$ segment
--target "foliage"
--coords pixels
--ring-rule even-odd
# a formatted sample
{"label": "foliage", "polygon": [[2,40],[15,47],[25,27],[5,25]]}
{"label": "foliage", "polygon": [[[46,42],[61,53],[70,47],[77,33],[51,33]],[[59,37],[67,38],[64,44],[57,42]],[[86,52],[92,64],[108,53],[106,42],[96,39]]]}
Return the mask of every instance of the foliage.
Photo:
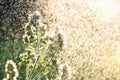
{"label": "foliage", "polygon": [[16,41],[11,40],[9,39],[10,40],[5,40],[1,38],[0,41],[1,39],[0,44],[1,48],[0,49],[0,60],[1,58],[0,63],[0,71],[1,69],[0,74],[0,80],[3,80],[1,79],[5,77],[4,69],[6,69],[4,67],[7,61],[8,60],[12,59],[13,61],[18,62],[19,62],[19,54],[24,51],[24,46],[20,40]]}
{"label": "foliage", "polygon": [[[29,23],[26,27],[27,29],[26,28],[26,33],[24,39],[25,45],[26,45],[24,53],[20,54],[19,56],[21,60],[18,64],[19,64],[19,68],[21,68],[18,70],[22,70],[22,68],[24,68],[26,75],[26,79],[24,80],[37,80],[40,76],[41,78],[47,76],[48,79],[52,80],[57,77],[55,76],[58,74],[58,70],[57,59],[59,56],[59,52],[61,47],[60,45],[61,43],[59,39],[60,39],[59,36],[54,37],[56,38],[52,38],[48,35],[47,34],[47,30],[45,30],[45,26],[39,26],[38,22],[39,18],[40,17],[36,14],[38,13],[34,13],[31,17],[31,19]],[[20,79],[25,79],[21,77]],[[22,74],[24,72],[23,70]]]}
{"label": "foliage", "polygon": [[[9,17],[0,16],[0,44],[0,72],[0,80],[7,76],[4,72],[5,68],[4,67],[7,62],[12,59],[16,64],[19,72],[19,80],[43,80],[47,79],[54,80],[120,80],[120,51],[120,27],[119,7],[119,0],[117,4],[115,0],[99,0],[101,1],[93,0],[67,0],[69,1],[64,0],[25,0],[8,0],[1,0],[0,4],[5,5],[4,7],[0,6],[2,8],[2,12],[0,14],[5,14],[3,13],[7,11],[11,13],[4,13]],[[27,1],[32,4],[32,1],[36,1],[37,9],[41,11],[39,16],[36,16],[36,13],[31,15],[28,19],[28,14],[31,9],[29,6],[31,6],[31,4],[27,4]],[[54,28],[59,25],[62,29],[62,40],[60,35],[56,29],[54,31]],[[10,2],[15,5],[20,1],[20,6],[14,6],[7,10],[8,5],[6,5]],[[63,59],[63,63],[60,61],[58,66],[58,61],[59,57]],[[18,12],[14,13],[11,8],[16,8]],[[27,25],[23,26],[25,21]],[[20,10],[21,14],[17,14]],[[14,17],[14,14],[19,15]],[[22,1],[26,4],[22,4]],[[21,8],[23,5],[25,8]],[[24,10],[28,12],[24,13]],[[18,22],[10,23],[14,21]],[[15,39],[19,37],[19,40]],[[14,1],[17,3],[12,3]],[[8,3],[6,4],[2,2]],[[105,7],[104,9],[101,7]],[[22,25],[22,27],[18,25]],[[64,40],[64,46],[63,42]]]}

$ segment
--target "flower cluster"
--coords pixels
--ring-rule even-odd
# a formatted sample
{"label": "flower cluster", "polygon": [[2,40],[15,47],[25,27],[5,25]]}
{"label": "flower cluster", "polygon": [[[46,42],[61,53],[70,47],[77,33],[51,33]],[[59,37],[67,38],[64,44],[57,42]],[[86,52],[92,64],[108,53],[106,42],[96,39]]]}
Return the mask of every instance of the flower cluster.
{"label": "flower cluster", "polygon": [[5,71],[7,75],[6,78],[2,79],[5,80],[13,79],[11,80],[17,80],[17,79],[19,75],[16,63],[12,60],[8,60],[5,65]]}

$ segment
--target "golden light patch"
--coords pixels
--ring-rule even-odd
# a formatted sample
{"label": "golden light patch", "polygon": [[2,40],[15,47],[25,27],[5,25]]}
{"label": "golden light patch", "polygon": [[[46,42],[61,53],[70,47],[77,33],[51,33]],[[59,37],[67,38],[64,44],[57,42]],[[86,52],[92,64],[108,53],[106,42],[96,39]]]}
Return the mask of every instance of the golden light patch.
{"label": "golden light patch", "polygon": [[117,17],[118,19],[118,15],[120,12],[120,3],[117,2],[119,1],[111,0],[89,0],[88,3],[90,5],[88,5],[92,11],[96,12],[97,14],[96,15],[98,19],[104,22],[110,22],[116,19]]}

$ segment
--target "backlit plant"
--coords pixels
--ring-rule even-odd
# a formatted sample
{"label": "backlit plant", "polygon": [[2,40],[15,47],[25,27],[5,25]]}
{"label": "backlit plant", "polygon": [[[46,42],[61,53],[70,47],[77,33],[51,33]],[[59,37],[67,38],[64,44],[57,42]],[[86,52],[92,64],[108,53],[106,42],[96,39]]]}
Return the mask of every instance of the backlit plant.
{"label": "backlit plant", "polygon": [[[48,34],[46,27],[48,25],[45,25],[41,26],[40,17],[38,16],[40,16],[39,12],[34,12],[36,13],[32,13],[34,14],[30,16],[30,20],[26,27],[26,33],[25,31],[24,39],[23,40],[26,45],[26,47],[24,53],[21,53],[19,56],[21,60],[19,63],[19,69],[23,69],[22,68],[25,70],[26,76],[25,80],[37,80],[39,78],[47,78],[51,80],[57,77],[55,76],[58,74],[58,70],[57,59],[59,56],[59,52],[62,46],[61,45],[62,43],[60,39],[60,34],[56,33],[54,34],[58,35],[54,37],[50,37]],[[44,24],[43,22],[42,24]]]}

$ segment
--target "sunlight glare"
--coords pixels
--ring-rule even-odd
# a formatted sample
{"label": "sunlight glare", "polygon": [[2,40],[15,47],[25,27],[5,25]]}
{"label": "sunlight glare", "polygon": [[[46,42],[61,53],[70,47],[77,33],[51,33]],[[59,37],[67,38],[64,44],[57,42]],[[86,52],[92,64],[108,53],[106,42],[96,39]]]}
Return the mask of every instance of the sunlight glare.
{"label": "sunlight glare", "polygon": [[89,7],[95,12],[97,12],[97,17],[102,21],[107,22],[105,21],[110,22],[117,17],[117,16],[120,11],[119,12],[120,8],[120,7],[118,3],[116,2],[114,1],[116,0],[92,0],[87,2],[89,2]]}

